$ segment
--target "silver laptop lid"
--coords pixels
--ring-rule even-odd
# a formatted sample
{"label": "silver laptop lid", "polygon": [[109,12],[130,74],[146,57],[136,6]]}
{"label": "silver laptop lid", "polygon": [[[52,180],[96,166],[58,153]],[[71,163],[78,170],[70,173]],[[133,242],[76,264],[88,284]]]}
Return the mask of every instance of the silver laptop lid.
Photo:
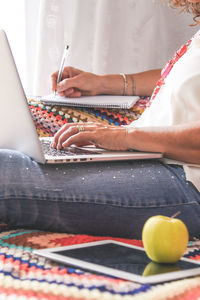
{"label": "silver laptop lid", "polygon": [[32,118],[27,102],[27,101],[19,76],[14,60],[5,32],[2,30],[0,30],[0,103],[1,107],[0,130],[0,148],[17,150],[22,152],[28,155],[33,158],[37,161],[42,163],[46,162],[42,151],[40,142]]}

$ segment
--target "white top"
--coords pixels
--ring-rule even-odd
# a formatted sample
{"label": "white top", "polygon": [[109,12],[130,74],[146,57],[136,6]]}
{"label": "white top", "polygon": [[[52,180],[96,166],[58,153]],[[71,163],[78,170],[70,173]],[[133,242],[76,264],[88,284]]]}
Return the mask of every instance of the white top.
{"label": "white top", "polygon": [[[187,51],[175,64],[165,80],[165,84],[163,85],[153,101],[150,107],[146,109],[140,118],[129,125],[134,127],[163,126],[168,126],[191,122],[200,120],[200,30],[194,37]],[[162,159],[166,163],[170,163],[183,165],[184,170],[186,174],[186,179],[192,182],[200,192],[200,165],[196,165],[168,159]]]}

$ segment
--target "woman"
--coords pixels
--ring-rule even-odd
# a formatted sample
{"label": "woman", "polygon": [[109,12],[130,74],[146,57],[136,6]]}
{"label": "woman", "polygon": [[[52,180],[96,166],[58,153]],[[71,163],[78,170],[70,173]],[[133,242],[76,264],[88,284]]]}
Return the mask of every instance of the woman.
{"label": "woman", "polygon": [[[56,86],[57,72],[52,75],[52,88],[57,90],[59,94],[74,97],[85,95],[105,94],[152,95],[150,107],[145,111],[138,121],[126,127],[105,126],[100,124],[66,124],[55,135],[52,146],[59,149],[73,144],[84,145],[92,143],[106,149],[119,150],[135,149],[145,151],[164,152],[165,161],[135,161],[104,163],[97,163],[73,165],[42,166],[17,152],[1,150],[1,169],[5,170],[5,174],[0,174],[1,186],[1,220],[17,226],[29,226],[44,229],[68,232],[141,238],[141,233],[144,223],[150,216],[158,214],[170,216],[176,212],[181,211],[180,217],[188,227],[190,235],[200,237],[200,215],[200,120],[200,35],[198,34],[179,50],[162,72],[160,81],[160,69],[137,74],[121,75],[107,75],[101,76],[77,70],[70,67],[65,68],[61,82]],[[196,18],[200,13],[200,0],[172,0],[168,3],[178,7],[182,6],[188,11],[192,10]]]}

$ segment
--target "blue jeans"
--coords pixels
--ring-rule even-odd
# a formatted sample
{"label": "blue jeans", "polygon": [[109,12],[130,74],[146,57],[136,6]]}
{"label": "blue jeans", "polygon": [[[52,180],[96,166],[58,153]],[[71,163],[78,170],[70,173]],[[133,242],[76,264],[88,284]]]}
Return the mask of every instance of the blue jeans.
{"label": "blue jeans", "polygon": [[200,237],[200,194],[192,184],[186,181],[182,167],[175,165],[166,165],[159,161],[146,160],[140,161],[106,162],[74,164],[44,165],[39,164],[17,151],[0,150],[0,221],[17,227],[32,228],[53,231],[133,238],[141,238],[142,227],[149,217],[159,214],[170,216],[181,210],[179,218],[183,220],[189,229],[190,235]]}

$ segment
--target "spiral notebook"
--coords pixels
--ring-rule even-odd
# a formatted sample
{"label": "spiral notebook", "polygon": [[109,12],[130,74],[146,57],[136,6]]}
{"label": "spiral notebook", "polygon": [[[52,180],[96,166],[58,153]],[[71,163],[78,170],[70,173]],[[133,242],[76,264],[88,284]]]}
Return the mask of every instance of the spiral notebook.
{"label": "spiral notebook", "polygon": [[109,108],[124,109],[128,109],[132,108],[139,99],[139,96],[121,96],[109,95],[87,96],[83,96],[79,98],[76,98],[62,97],[58,95],[51,94],[46,96],[41,97],[40,101],[46,105],[72,106],[73,107],[90,107]]}

